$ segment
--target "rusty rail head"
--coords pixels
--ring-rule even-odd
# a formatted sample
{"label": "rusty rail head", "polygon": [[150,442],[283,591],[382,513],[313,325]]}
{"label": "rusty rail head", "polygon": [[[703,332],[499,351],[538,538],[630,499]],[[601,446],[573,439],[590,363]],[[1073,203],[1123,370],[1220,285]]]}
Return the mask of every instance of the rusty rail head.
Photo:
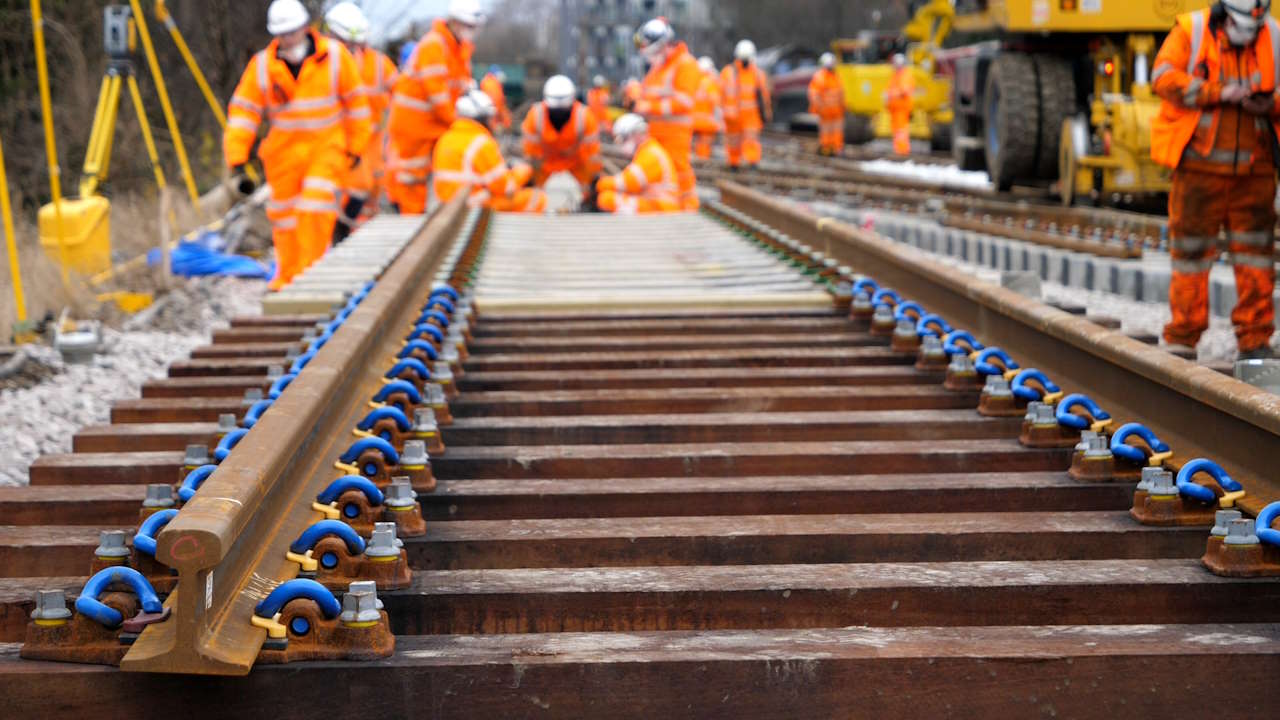
{"label": "rusty rail head", "polygon": [[952,325],[972,331],[987,344],[1008,348],[1024,367],[1035,366],[1049,374],[1061,386],[1087,392],[1115,416],[1142,421],[1173,447],[1181,461],[1200,456],[1215,459],[1245,485],[1250,494],[1239,504],[1254,515],[1269,501],[1280,499],[1280,483],[1276,482],[1275,461],[1280,455],[1280,398],[1081,318],[958,272],[925,253],[729,182],[718,184],[724,203],[804,242],[928,307],[941,309]]}
{"label": "rusty rail head", "polygon": [[157,559],[179,571],[178,587],[165,604],[174,610],[170,621],[150,626],[137,640],[120,665],[124,670],[200,674],[244,675],[250,670],[265,638],[265,631],[249,625],[255,604],[279,583],[296,576],[297,567],[285,559],[286,546],[317,517],[309,503],[332,478],[332,431],[367,399],[359,393],[380,371],[368,361],[395,340],[402,324],[430,291],[430,280],[466,216],[465,204],[460,200],[437,212],[400,254],[366,298],[254,428],[203,485],[199,494],[166,526],[157,539]]}

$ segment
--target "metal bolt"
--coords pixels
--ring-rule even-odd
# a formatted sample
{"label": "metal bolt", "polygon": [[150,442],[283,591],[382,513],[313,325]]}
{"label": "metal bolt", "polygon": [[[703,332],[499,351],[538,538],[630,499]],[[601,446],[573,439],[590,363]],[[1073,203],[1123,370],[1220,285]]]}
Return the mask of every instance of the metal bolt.
{"label": "metal bolt", "polygon": [[1013,394],[1008,380],[1001,376],[997,375],[988,376],[984,387],[983,394],[990,396],[1002,397],[1009,396]]}
{"label": "metal bolt", "polygon": [[285,361],[291,364],[301,355],[300,351],[296,348],[290,348],[286,353]]}
{"label": "metal bolt", "polygon": [[1169,472],[1161,472],[1157,474],[1153,474],[1151,483],[1147,491],[1149,495],[1156,496],[1177,496],[1179,493],[1173,474]]}
{"label": "metal bolt", "polygon": [[1211,536],[1224,537],[1228,535],[1228,527],[1232,521],[1243,519],[1242,513],[1237,510],[1218,510],[1215,514],[1215,520],[1214,525],[1210,532]]}
{"label": "metal bolt", "polygon": [[876,307],[873,317],[873,320],[878,323],[883,324],[892,321],[894,318],[894,310],[887,305],[882,304]]}
{"label": "metal bolt", "polygon": [[1150,466],[1142,468],[1141,479],[1135,489],[1142,491],[1149,491],[1159,475],[1168,474],[1162,467],[1153,467]]}
{"label": "metal bolt", "polygon": [[384,493],[384,505],[393,508],[404,508],[411,507],[416,501],[417,495],[412,487],[410,479],[406,476],[393,477],[390,485],[386,489]]}
{"label": "metal bolt", "polygon": [[975,370],[975,364],[972,358],[968,354],[960,353],[951,356],[951,360],[948,369],[952,374],[972,374]]}
{"label": "metal bolt", "polygon": [[143,508],[168,508],[175,505],[172,486],[167,484],[149,484],[146,488],[146,496],[143,503]]}
{"label": "metal bolt", "polygon": [[1042,402],[1033,402],[1028,404],[1027,412],[1025,416],[1025,420],[1036,426],[1054,426],[1058,425],[1053,406]]}
{"label": "metal bolt", "polygon": [[[371,538],[366,546],[365,555],[372,558],[384,558],[398,556],[400,551],[396,544],[397,540],[394,523],[378,523],[373,532]],[[390,524],[390,528],[384,527]]]}
{"label": "metal bolt", "polygon": [[426,448],[425,442],[421,440],[409,440],[405,442],[403,453],[400,454],[400,466],[420,466],[429,464],[429,459]]}
{"label": "metal bolt", "polygon": [[1254,519],[1237,519],[1229,522],[1224,544],[1234,546],[1247,546],[1261,544],[1256,532],[1256,523]]}
{"label": "metal bolt", "polygon": [[348,624],[375,622],[379,621],[381,617],[377,607],[377,594],[363,590],[358,592],[349,590],[343,597],[343,609],[340,618],[343,623]]}
{"label": "metal bolt", "polygon": [[943,345],[942,340],[935,335],[927,335],[922,338],[922,352],[927,356],[931,356],[935,357],[944,354]]}
{"label": "metal bolt", "polygon": [[189,444],[186,448],[184,459],[184,466],[193,468],[208,464],[210,464],[210,454],[207,446],[199,444]]}
{"label": "metal bolt", "polygon": [[237,429],[238,425],[236,414],[226,413],[218,415],[218,422],[217,435],[224,436]]}
{"label": "metal bolt", "polygon": [[438,425],[434,410],[428,406],[421,408],[416,408],[414,414],[414,429],[419,432],[434,432],[438,431]]}
{"label": "metal bolt", "polygon": [[455,348],[450,348],[445,351],[444,359],[436,362],[432,369],[432,377],[438,379],[441,383],[453,380],[453,374],[450,363],[449,355],[451,351],[453,356],[452,361],[457,361],[457,352]]}
{"label": "metal bolt", "polygon": [[388,521],[383,522],[374,522],[374,531],[381,530],[391,532],[394,539],[394,546],[402,550],[404,546],[404,541],[398,537],[398,527],[396,523]]}
{"label": "metal bolt", "polygon": [[442,386],[436,383],[430,383],[425,386],[426,393],[425,394],[428,404],[435,406],[444,405],[447,400]]}
{"label": "metal bolt", "polygon": [[1094,433],[1094,438],[1088,442],[1084,452],[1087,457],[1097,458],[1106,457],[1111,455],[1108,439],[1104,434],[1098,433]]}
{"label": "metal bolt", "polygon": [[284,367],[277,365],[268,366],[267,373],[268,380],[274,380],[284,376]]}
{"label": "metal bolt", "polygon": [[66,598],[62,589],[42,589],[36,591],[36,601],[35,608],[29,616],[34,620],[64,620],[72,618],[72,614],[67,605]]}
{"label": "metal bolt", "polygon": [[859,291],[854,299],[852,307],[856,309],[863,310],[871,308],[871,295],[864,291]]}
{"label": "metal bolt", "polygon": [[376,598],[377,594],[377,590],[376,581],[368,580],[356,581],[349,584],[349,592],[362,593],[360,592],[370,593],[374,595],[376,599],[376,606],[380,611],[384,606],[380,598]]}
{"label": "metal bolt", "polygon": [[898,320],[895,330],[895,334],[901,336],[916,336],[916,323],[908,318],[903,318]]}
{"label": "metal bolt", "polygon": [[245,391],[243,401],[243,405],[251,405],[266,398],[262,388],[250,388]]}
{"label": "metal bolt", "polygon": [[124,531],[114,530],[100,531],[100,544],[95,550],[95,555],[101,558],[122,558],[131,555],[126,543],[126,536]]}

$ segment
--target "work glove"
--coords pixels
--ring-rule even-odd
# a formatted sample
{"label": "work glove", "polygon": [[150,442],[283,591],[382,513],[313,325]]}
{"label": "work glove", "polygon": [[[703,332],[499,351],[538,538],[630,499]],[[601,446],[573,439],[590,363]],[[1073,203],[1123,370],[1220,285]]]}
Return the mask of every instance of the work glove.
{"label": "work glove", "polygon": [[248,177],[245,164],[239,164],[231,167],[228,182],[230,187],[237,193],[242,196],[246,197],[253,194],[257,188],[253,180]]}
{"label": "work glove", "polygon": [[361,162],[361,158],[360,156],[350,152],[347,152],[348,164],[349,169],[353,170],[359,166]]}
{"label": "work glove", "polygon": [[1241,85],[1232,84],[1226,86],[1221,90],[1219,98],[1220,103],[1226,105],[1242,104],[1250,95],[1249,89]]}
{"label": "work glove", "polygon": [[1248,97],[1243,101],[1242,106],[1245,111],[1251,114],[1259,116],[1268,116],[1275,110],[1275,95],[1268,93],[1258,93]]}

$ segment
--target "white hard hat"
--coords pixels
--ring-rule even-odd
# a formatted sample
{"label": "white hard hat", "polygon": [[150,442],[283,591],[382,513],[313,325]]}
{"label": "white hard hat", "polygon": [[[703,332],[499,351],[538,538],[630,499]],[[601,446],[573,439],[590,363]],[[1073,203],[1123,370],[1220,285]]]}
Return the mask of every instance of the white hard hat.
{"label": "white hard hat", "polygon": [[749,60],[754,61],[756,57],[757,51],[755,44],[751,40],[743,39],[736,44],[734,52],[734,56],[736,60]]}
{"label": "white hard hat", "polygon": [[555,75],[548,79],[544,85],[543,92],[543,98],[548,108],[561,109],[571,107],[575,101],[576,87],[571,79],[563,75]]}
{"label": "white hard hat", "polygon": [[607,82],[606,78],[602,75],[596,75],[593,79],[593,86],[598,88],[607,86]]}
{"label": "white hard hat", "polygon": [[824,68],[830,69],[835,67],[836,61],[834,54],[827,52],[820,55],[819,62],[820,66]]}
{"label": "white hard hat", "polygon": [[366,43],[371,25],[360,8],[352,2],[345,0],[336,4],[325,13],[325,23],[331,33],[345,42],[358,43]]}
{"label": "white hard hat", "polygon": [[459,97],[455,103],[455,109],[458,116],[475,120],[483,120],[493,117],[496,113],[496,107],[490,97],[482,91],[473,89]]}
{"label": "white hard hat", "polygon": [[675,31],[665,18],[655,18],[645,23],[636,33],[634,37],[635,46],[647,60],[653,61],[675,38]]}
{"label": "white hard hat", "polygon": [[703,56],[698,59],[698,66],[705,72],[713,72],[717,69],[714,60],[708,56]]}
{"label": "white hard hat", "polygon": [[1270,12],[1271,0],[1222,0],[1222,4],[1232,22],[1243,31],[1255,34],[1265,21]]}
{"label": "white hard hat", "polygon": [[286,35],[306,27],[310,21],[310,14],[299,0],[273,0],[268,9],[267,31],[274,36]]}
{"label": "white hard hat", "polygon": [[448,19],[471,26],[478,26],[484,23],[485,13],[479,0],[450,0],[447,13]]}
{"label": "white hard hat", "polygon": [[647,122],[639,115],[632,113],[621,115],[614,123],[612,129],[612,133],[615,139],[621,142],[633,137],[646,133],[648,130]]}

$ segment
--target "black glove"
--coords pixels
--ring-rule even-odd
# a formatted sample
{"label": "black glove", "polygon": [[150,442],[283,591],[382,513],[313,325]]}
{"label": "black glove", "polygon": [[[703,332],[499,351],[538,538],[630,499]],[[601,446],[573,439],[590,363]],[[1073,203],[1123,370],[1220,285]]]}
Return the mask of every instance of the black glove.
{"label": "black glove", "polygon": [[361,157],[358,155],[348,152],[347,151],[347,155],[349,163],[349,169],[355,169],[361,162]]}
{"label": "black glove", "polygon": [[254,193],[257,188],[255,183],[247,176],[245,164],[232,165],[230,183],[237,193],[246,197]]}

